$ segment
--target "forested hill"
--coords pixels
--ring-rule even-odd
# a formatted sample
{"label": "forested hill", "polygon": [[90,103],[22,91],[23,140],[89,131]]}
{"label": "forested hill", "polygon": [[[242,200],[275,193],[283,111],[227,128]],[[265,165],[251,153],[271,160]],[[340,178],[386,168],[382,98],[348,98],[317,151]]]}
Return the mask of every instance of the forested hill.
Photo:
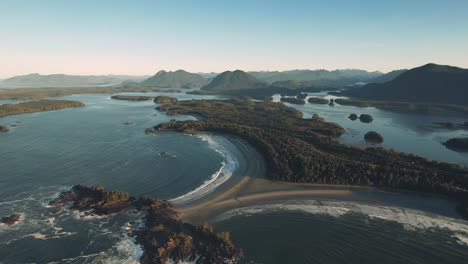
{"label": "forested hill", "polygon": [[183,70],[178,70],[174,72],[160,71],[153,76],[140,83],[145,86],[152,86],[164,88],[186,88],[201,87],[207,83],[207,79],[202,76],[198,74],[190,73]]}
{"label": "forested hill", "polygon": [[205,86],[200,89],[205,90],[216,91],[237,90],[241,90],[263,88],[268,87],[268,84],[257,79],[251,75],[247,73],[240,70],[234,71],[228,71],[224,72],[213,78],[211,82]]}
{"label": "forested hill", "polygon": [[432,64],[428,64],[423,66],[406,71],[391,81],[384,83],[379,83],[369,84],[359,88],[343,91],[343,95],[359,98],[381,100],[396,101],[419,102],[468,105],[468,70],[456,67]]}

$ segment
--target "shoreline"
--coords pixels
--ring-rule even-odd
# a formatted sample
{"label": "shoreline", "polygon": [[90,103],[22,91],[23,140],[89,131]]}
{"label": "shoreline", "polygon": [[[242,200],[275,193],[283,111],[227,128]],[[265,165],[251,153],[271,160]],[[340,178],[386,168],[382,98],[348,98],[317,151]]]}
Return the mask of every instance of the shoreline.
{"label": "shoreline", "polygon": [[267,178],[264,158],[256,149],[243,139],[230,135],[221,135],[232,143],[241,155],[236,157],[239,161],[239,166],[230,178],[210,192],[202,197],[174,204],[181,220],[194,224],[209,223],[216,222],[217,217],[230,211],[247,207],[276,204],[292,200],[309,201],[332,201],[358,203],[370,205],[406,208],[461,220],[463,218],[454,210],[457,204],[455,200],[444,195],[396,189],[389,189],[365,186],[300,183],[273,181]]}

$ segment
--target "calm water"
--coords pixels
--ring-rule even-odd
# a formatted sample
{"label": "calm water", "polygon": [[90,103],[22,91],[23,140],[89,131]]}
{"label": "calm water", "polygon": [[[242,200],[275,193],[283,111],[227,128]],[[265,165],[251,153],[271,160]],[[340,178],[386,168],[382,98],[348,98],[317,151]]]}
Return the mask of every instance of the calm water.
{"label": "calm water", "polygon": [[[127,222],[139,219],[139,215],[131,213],[115,218],[89,218],[67,211],[57,215],[46,205],[55,195],[75,184],[103,184],[106,188],[126,191],[135,196],[147,194],[160,199],[172,199],[194,191],[202,193],[210,190],[218,180],[225,179],[235,170],[242,170],[240,162],[249,162],[249,157],[239,157],[239,143],[220,136],[189,136],[172,133],[145,136],[144,129],[172,119],[154,110],[155,104],[151,102],[132,102],[111,100],[109,95],[76,95],[63,98],[86,102],[86,107],[49,112],[12,116],[0,119],[0,124],[20,123],[8,133],[0,133],[0,216],[21,212],[23,220],[17,226],[9,227],[0,224],[0,263],[48,262],[71,263],[106,261],[119,263],[137,260],[142,251],[122,231]],[[293,213],[280,209],[271,211],[260,210],[246,215],[240,214],[216,223],[219,228],[231,230],[233,238],[246,250],[247,260],[261,263],[352,263],[362,259],[375,264],[377,254],[385,257],[386,263],[411,263],[408,256],[413,256],[416,264],[426,254],[439,263],[456,263],[468,249],[452,231],[438,228],[409,230],[394,221],[370,220],[364,212],[339,217],[302,211]],[[439,143],[455,135],[466,135],[466,131],[444,131],[430,129],[432,122],[451,121],[464,121],[457,118],[425,118],[420,116],[395,114],[371,108],[363,109],[353,107],[306,104],[306,106],[293,106],[305,113],[305,118],[317,113],[328,121],[337,122],[348,130],[342,141],[363,146],[362,135],[372,128],[385,136],[384,146],[434,159],[463,164],[468,164],[468,156],[448,150]],[[376,119],[370,124],[350,121],[347,116],[353,113],[371,113]],[[216,97],[179,94],[167,94],[181,99],[202,98],[212,99]],[[177,120],[193,119],[188,116],[178,116]],[[123,121],[134,121],[132,125],[124,125]],[[162,151],[169,152],[168,156],[159,156]]]}

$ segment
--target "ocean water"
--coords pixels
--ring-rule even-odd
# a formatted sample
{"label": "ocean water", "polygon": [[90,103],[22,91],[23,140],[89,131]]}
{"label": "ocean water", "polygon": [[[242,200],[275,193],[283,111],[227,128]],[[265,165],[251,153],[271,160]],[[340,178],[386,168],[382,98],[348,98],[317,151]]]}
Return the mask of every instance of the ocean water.
{"label": "ocean water", "polygon": [[[144,129],[172,119],[181,120],[194,119],[189,116],[168,117],[156,111],[154,102],[130,102],[110,99],[110,95],[76,95],[60,98],[84,101],[87,107],[12,116],[0,119],[0,124],[10,125],[20,121],[10,132],[0,134],[0,217],[14,213],[22,213],[20,224],[10,227],[0,224],[0,263],[137,263],[142,249],[125,233],[124,228],[129,221],[138,227],[141,216],[135,211],[113,218],[88,216],[66,210],[57,214],[46,205],[52,198],[76,184],[104,185],[108,189],[127,191],[133,196],[147,195],[162,199],[169,199],[178,204],[200,198],[220,187],[233,175],[247,171],[249,162],[260,162],[243,142],[218,135],[191,136],[174,133],[144,135]],[[247,263],[461,263],[468,257],[467,235],[463,220],[451,218],[449,212],[443,216],[427,212],[423,215],[414,212],[418,207],[416,202],[406,203],[412,211],[398,207],[370,209],[349,201],[338,205],[321,201],[319,208],[304,201],[271,206],[240,209],[217,220],[215,224],[218,229],[231,231],[233,239],[245,250]],[[353,107],[308,104],[304,106],[290,105],[304,112],[306,119],[316,112],[328,121],[337,122],[348,130],[340,140],[345,143],[367,146],[361,137],[370,129],[378,131],[385,137],[384,147],[417,154],[428,158],[468,165],[468,156],[447,149],[439,143],[453,136],[466,135],[466,131],[448,131],[433,129],[431,123],[446,121],[463,122],[459,117],[424,117],[391,113],[371,108],[364,109]],[[371,113],[376,119],[371,125],[350,120],[346,118],[350,113]],[[197,98],[213,99],[218,97],[181,94],[166,94],[182,100]],[[408,223],[408,218],[425,219],[417,228]],[[254,171],[261,172],[262,166],[256,163]],[[382,197],[378,202],[385,202],[391,198]],[[133,121],[132,125],[123,125],[124,121]],[[160,152],[169,152],[167,156],[161,156]],[[386,213],[376,218],[376,212]],[[158,95],[161,93],[147,93],[143,95]],[[8,100],[0,103],[16,103]]]}
{"label": "ocean water", "polygon": [[[307,102],[304,106],[284,103],[304,113],[304,118],[310,118],[313,114],[317,114],[322,117],[327,121],[337,123],[346,129],[346,133],[339,139],[343,143],[366,147],[372,145],[365,142],[363,138],[366,133],[370,131],[376,131],[384,137],[384,142],[378,146],[390,149],[391,148],[401,152],[411,153],[434,160],[460,164],[468,166],[468,153],[464,153],[456,152],[445,147],[442,143],[451,138],[458,137],[468,137],[468,130],[450,130],[437,128],[434,123],[443,122],[451,122],[459,124],[468,120],[455,116],[428,116],[416,114],[406,114],[396,113],[380,110],[372,107],[366,108],[360,108],[352,106],[343,106],[335,103],[335,106],[316,104],[311,104]],[[347,117],[352,113],[359,114],[369,114],[374,117],[374,121],[368,124],[360,122],[359,120],[352,121]],[[319,97],[328,99],[340,97],[327,95],[325,91],[321,93],[310,93],[306,100],[310,97]],[[280,96],[275,95],[274,100],[279,102]]]}

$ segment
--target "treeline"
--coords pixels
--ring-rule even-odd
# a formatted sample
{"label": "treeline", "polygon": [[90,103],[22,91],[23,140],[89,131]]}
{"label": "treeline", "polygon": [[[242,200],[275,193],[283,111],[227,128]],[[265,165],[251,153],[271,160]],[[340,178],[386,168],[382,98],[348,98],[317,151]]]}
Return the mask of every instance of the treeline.
{"label": "treeline", "polygon": [[379,148],[370,148],[364,149],[340,144],[331,137],[343,134],[343,129],[337,125],[326,122],[316,115],[311,119],[302,119],[301,113],[279,103],[263,102],[254,102],[236,99],[225,101],[186,101],[160,107],[159,110],[166,111],[168,115],[179,114],[194,114],[206,118],[198,121],[183,121],[167,123],[155,127],[156,131],[172,129],[186,133],[195,133],[199,131],[234,134],[239,136],[254,145],[265,157],[271,179],[285,181],[336,184],[347,184],[388,187],[432,192],[453,193],[455,187],[468,189],[468,172],[457,165],[431,161],[417,156]]}
{"label": "treeline", "polygon": [[182,91],[178,89],[173,89],[150,87],[146,87],[138,85],[124,85],[126,86],[110,87],[87,87],[65,88],[29,88],[7,89],[0,90],[0,100],[33,100],[52,97],[59,97],[71,95],[76,94],[107,94],[129,92],[156,92],[179,93]]}
{"label": "treeline", "polygon": [[79,107],[83,107],[86,105],[83,103],[78,101],[68,100],[41,100],[37,101],[33,101],[15,104],[6,104],[0,105],[0,117],[19,114],[39,112],[57,110],[67,108]]}

